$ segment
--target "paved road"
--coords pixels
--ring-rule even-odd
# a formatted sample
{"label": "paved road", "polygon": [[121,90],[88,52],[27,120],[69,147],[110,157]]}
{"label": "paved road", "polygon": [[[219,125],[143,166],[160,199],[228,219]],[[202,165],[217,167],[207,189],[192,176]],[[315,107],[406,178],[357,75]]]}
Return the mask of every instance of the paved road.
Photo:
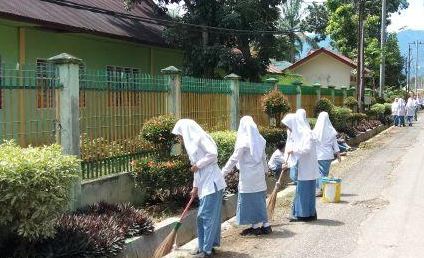
{"label": "paved road", "polygon": [[274,232],[271,236],[256,238],[241,238],[236,234],[240,229],[230,229],[223,233],[223,246],[216,257],[424,257],[424,122],[424,116],[420,116],[422,120],[411,128],[392,128],[376,137],[337,166],[331,172],[343,178],[343,190],[342,203],[336,204],[324,204],[318,201],[318,221],[313,223],[289,223],[286,218],[288,204],[284,205],[277,211],[279,215],[274,223]]}

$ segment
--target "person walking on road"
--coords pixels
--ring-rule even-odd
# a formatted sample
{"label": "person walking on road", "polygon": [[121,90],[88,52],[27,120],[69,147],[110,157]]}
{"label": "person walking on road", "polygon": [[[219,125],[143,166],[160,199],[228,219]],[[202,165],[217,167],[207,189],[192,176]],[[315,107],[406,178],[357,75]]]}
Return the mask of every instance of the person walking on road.
{"label": "person walking on road", "polygon": [[398,116],[399,103],[397,102],[399,101],[398,98],[395,98],[394,102],[392,103],[391,108],[393,120],[395,126],[398,126],[399,125]]}
{"label": "person walking on road", "polygon": [[398,103],[398,114],[399,126],[403,126],[404,128],[405,124],[406,106],[405,102],[403,98],[399,98]]}
{"label": "person walking on road", "polygon": [[406,113],[408,124],[411,128],[412,125],[412,122],[414,118],[416,110],[416,104],[413,93],[411,92],[410,91],[410,96],[408,99],[406,106]]}

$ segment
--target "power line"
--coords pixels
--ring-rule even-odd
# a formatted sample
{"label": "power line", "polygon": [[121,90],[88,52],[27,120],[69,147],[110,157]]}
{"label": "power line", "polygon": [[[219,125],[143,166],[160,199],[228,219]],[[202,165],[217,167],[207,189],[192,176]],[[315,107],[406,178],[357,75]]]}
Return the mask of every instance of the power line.
{"label": "power line", "polygon": [[262,34],[285,35],[301,31],[296,30],[253,30],[231,29],[222,27],[218,27],[206,25],[201,25],[189,23],[179,22],[174,20],[149,17],[148,18],[126,13],[118,12],[83,4],[81,4],[66,0],[40,0],[42,1],[51,3],[67,7],[103,14],[119,18],[134,20],[145,23],[157,25],[161,25],[167,27],[172,27],[179,26],[188,27],[192,29],[192,31],[204,32],[205,29],[212,33],[219,34],[234,34],[249,35]]}

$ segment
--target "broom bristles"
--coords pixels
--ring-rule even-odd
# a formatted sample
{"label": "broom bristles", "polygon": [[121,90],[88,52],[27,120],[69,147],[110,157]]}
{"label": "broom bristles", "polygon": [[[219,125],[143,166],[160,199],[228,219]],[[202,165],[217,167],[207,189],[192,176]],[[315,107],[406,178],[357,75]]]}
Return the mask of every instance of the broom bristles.
{"label": "broom bristles", "polygon": [[274,213],[276,203],[277,195],[277,188],[274,188],[273,192],[270,195],[268,199],[267,207],[267,211],[269,219],[272,220]]}
{"label": "broom bristles", "polygon": [[156,249],[153,255],[153,258],[161,258],[171,252],[177,235],[177,228],[174,228],[164,240],[160,246]]}

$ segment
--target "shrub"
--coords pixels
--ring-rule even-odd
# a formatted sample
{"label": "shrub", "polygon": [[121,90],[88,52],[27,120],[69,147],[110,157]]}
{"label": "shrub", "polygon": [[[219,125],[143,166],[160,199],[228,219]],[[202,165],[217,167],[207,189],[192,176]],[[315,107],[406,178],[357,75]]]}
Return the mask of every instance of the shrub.
{"label": "shrub", "polygon": [[338,107],[334,107],[330,115],[332,122],[332,123],[336,130],[346,127],[348,122],[351,118],[352,112],[349,108]]}
{"label": "shrub", "polygon": [[55,145],[35,148],[36,147],[21,148],[12,142],[7,142],[0,145],[0,208],[0,225],[9,228],[11,232],[30,240],[49,237],[54,235],[55,231],[55,223],[62,213],[68,208],[68,204],[70,200],[70,189],[73,182],[77,179],[80,169],[80,163],[75,157],[62,155],[61,148],[59,145]]}
{"label": "shrub", "polygon": [[233,194],[238,192],[239,175],[239,171],[236,169],[226,175],[225,180],[227,184],[226,191],[227,193],[231,193]]}
{"label": "shrub", "polygon": [[160,149],[165,151],[169,154],[172,147],[176,142],[176,137],[172,134],[172,130],[174,127],[177,121],[175,117],[171,115],[165,115],[163,116],[154,117],[149,120],[145,122],[141,131],[141,136],[145,139],[151,143],[155,145]]}
{"label": "shrub", "polygon": [[188,197],[192,187],[192,180],[193,176],[189,169],[190,169],[190,163],[186,155],[172,157],[168,160],[158,160],[151,157],[146,157],[132,162],[133,168],[132,174],[135,179],[137,187],[146,192],[147,202],[154,203],[172,202],[174,204],[183,204],[187,197]]}
{"label": "shrub", "polygon": [[276,127],[259,127],[260,134],[264,137],[267,143],[267,147],[275,147],[275,145],[279,142],[283,141],[284,143],[286,140],[286,132],[282,128]]}
{"label": "shrub", "polygon": [[355,111],[357,107],[358,103],[355,97],[351,96],[350,96],[346,98],[345,98],[343,102],[344,106],[348,107],[349,108],[353,111]]}
{"label": "shrub", "polygon": [[370,109],[370,113],[381,121],[385,120],[384,119],[385,111],[385,105],[383,104],[373,104]]}
{"label": "shrub", "polygon": [[387,116],[391,116],[392,112],[392,104],[390,103],[384,103],[385,110],[384,115]]}
{"label": "shrub", "polygon": [[81,137],[81,159],[85,161],[89,161],[94,160],[103,159],[134,153],[146,151],[152,151],[155,149],[152,143],[149,142],[139,136],[132,139],[127,139],[119,141],[109,141],[103,138],[89,139],[86,134]]}
{"label": "shrub", "polygon": [[357,125],[360,121],[368,118],[368,116],[366,114],[362,113],[352,113],[350,117],[350,121],[352,122],[352,125]]}
{"label": "shrub", "polygon": [[213,139],[217,145],[218,149],[218,165],[222,168],[226,163],[233,153],[236,140],[237,133],[232,131],[217,131],[210,134]]}
{"label": "shrub", "polygon": [[317,118],[308,118],[309,126],[310,124],[311,128],[314,128],[317,121]]}
{"label": "shrub", "polygon": [[316,102],[314,109],[314,113],[315,117],[318,117],[319,113],[323,112],[324,111],[328,113],[329,114],[331,114],[334,107],[334,106],[331,102],[331,101],[325,98],[323,98]]}
{"label": "shrub", "polygon": [[290,111],[290,106],[285,96],[282,92],[277,89],[275,89],[263,96],[262,99],[261,103],[263,111],[270,117],[275,118],[277,122],[277,126],[279,124],[282,116]]}
{"label": "shrub", "polygon": [[349,126],[345,126],[347,127],[344,127],[337,129],[339,133],[342,133],[347,135],[348,137],[353,138],[357,136],[358,134],[357,130],[353,127]]}

